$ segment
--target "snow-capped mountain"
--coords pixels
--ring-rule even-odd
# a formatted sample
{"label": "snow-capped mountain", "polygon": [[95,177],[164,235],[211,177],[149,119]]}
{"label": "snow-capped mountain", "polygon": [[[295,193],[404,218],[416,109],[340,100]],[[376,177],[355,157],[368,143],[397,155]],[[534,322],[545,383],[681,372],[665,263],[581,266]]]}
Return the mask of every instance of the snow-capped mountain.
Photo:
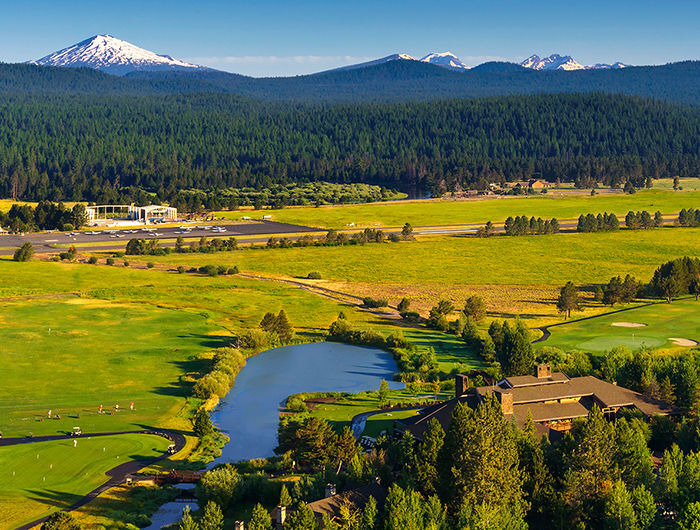
{"label": "snow-capped mountain", "polygon": [[548,57],[542,58],[537,55],[532,55],[520,63],[521,67],[537,70],[564,70],[568,71],[598,69],[618,69],[631,66],[620,62],[617,62],[612,64],[600,63],[585,66],[575,60],[570,55],[562,56],[558,54],[553,54]]}
{"label": "snow-capped mountain", "polygon": [[422,58],[421,61],[447,68],[459,70],[465,70],[470,68],[462,62],[457,56],[449,52],[442,52],[440,53],[431,53]]}
{"label": "snow-capped mountain", "polygon": [[401,53],[398,53],[390,55],[378,59],[365,62],[341,67],[332,69],[336,71],[341,70],[348,70],[367,67],[381,64],[393,61],[401,60],[405,60],[416,61],[417,59],[409,54]]}
{"label": "snow-capped mountain", "polygon": [[204,69],[204,67],[178,60],[166,55],[160,55],[109,35],[97,35],[83,41],[34,61],[29,61],[33,64],[62,67],[87,67],[99,70],[114,75],[123,75],[136,70],[153,71],[175,69]]}
{"label": "snow-capped mountain", "polygon": [[558,54],[553,54],[548,57],[542,58],[537,55],[533,55],[520,63],[520,66],[536,70],[565,70],[569,71],[574,70],[582,70],[586,67],[574,60],[571,56],[562,56]]}
{"label": "snow-capped mountain", "polygon": [[586,66],[586,69],[620,69],[625,68],[631,66],[631,65],[620,62],[616,62],[612,64],[602,63],[598,63],[591,65]]}

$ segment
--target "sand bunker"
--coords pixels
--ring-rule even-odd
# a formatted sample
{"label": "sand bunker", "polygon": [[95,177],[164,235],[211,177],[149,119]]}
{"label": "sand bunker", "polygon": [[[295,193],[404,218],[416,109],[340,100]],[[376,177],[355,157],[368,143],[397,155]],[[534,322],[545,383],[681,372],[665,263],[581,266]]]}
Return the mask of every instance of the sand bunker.
{"label": "sand bunker", "polygon": [[615,322],[610,325],[616,327],[634,328],[645,327],[647,326],[647,325],[643,323],[627,322]]}
{"label": "sand bunker", "polygon": [[698,342],[690,339],[680,338],[669,338],[668,340],[672,341],[674,345],[681,346],[697,346]]}

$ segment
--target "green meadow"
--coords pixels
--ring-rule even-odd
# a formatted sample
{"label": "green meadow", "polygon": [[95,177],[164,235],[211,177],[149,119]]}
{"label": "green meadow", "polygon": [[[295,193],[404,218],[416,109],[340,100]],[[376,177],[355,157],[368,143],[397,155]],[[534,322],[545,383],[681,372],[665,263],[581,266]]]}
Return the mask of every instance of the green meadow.
{"label": "green meadow", "polygon": [[504,221],[508,216],[523,215],[549,218],[570,219],[588,213],[613,212],[622,216],[630,210],[660,211],[666,214],[676,213],[683,208],[700,208],[700,191],[689,185],[690,190],[675,192],[664,189],[641,190],[632,196],[621,192],[601,193],[595,196],[584,194],[557,195],[556,189],[541,195],[462,200],[437,199],[429,200],[314,207],[293,207],[276,210],[268,210],[252,213],[248,210],[215,212],[217,217],[239,220],[244,216],[261,217],[269,214],[276,221],[327,228],[346,228],[352,223],[357,227],[399,227],[408,222],[415,226],[440,225],[452,225]]}
{"label": "green meadow", "polygon": [[[207,351],[232,343],[239,331],[256,326],[265,312],[285,309],[301,339],[318,340],[342,308],[360,325],[372,325],[376,317],[306,291],[276,283],[248,280],[233,276],[214,278],[196,275],[182,275],[162,270],[150,270],[34,261],[23,264],[0,259],[0,291],[5,297],[0,300],[0,332],[3,336],[3,383],[0,387],[0,430],[5,436],[51,434],[69,431],[75,424],[90,432],[149,427],[188,427],[182,413],[193,377],[208,369]],[[108,412],[115,411],[115,404],[122,410],[116,414],[98,414],[99,404]],[[60,420],[46,418],[49,410],[62,416]],[[134,411],[128,410],[131,400],[135,403]]]}
{"label": "green meadow", "polygon": [[75,502],[81,497],[108,480],[105,472],[120,464],[130,460],[152,458],[165,452],[170,442],[163,437],[141,434],[88,438],[80,438],[74,448],[73,440],[64,440],[0,447],[0,528],[14,528],[46,515]]}
{"label": "green meadow", "polygon": [[[668,351],[680,350],[682,346],[674,344],[672,339],[688,339],[700,343],[700,302],[690,299],[676,300],[670,304],[661,303],[582,321],[550,328],[551,337],[538,345],[547,346],[554,346],[567,350],[574,349],[598,353],[622,345],[634,350],[644,347]],[[639,327],[623,327],[615,324],[623,323],[644,324]]]}
{"label": "green meadow", "polygon": [[376,284],[444,284],[560,285],[570,280],[578,284],[607,281],[612,275],[631,274],[647,281],[657,266],[675,257],[700,254],[700,228],[664,228],[660,229],[585,234],[571,233],[537,236],[480,238],[457,236],[426,236],[410,242],[356,245],[336,247],[305,247],[301,248],[242,250],[207,254],[172,254],[161,257],[148,257],[149,261],[175,265],[236,264],[244,271],[271,273],[304,278],[310,271],[319,271],[324,279],[348,282],[364,282]]}

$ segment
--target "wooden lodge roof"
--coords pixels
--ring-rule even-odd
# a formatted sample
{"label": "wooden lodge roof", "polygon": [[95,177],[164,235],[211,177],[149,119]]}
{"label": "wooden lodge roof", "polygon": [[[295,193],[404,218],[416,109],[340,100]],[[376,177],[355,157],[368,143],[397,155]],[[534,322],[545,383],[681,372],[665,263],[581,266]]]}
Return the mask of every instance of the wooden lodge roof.
{"label": "wooden lodge roof", "polygon": [[[507,378],[496,385],[473,388],[468,393],[422,410],[415,416],[400,421],[403,427],[417,438],[421,439],[429,421],[435,417],[446,430],[451,420],[453,410],[458,402],[474,408],[489,394],[494,394],[502,401],[502,395],[509,394],[512,398],[512,409],[504,409],[506,418],[510,418],[520,427],[524,426],[529,415],[535,424],[544,427],[550,422],[559,422],[587,416],[591,408],[596,405],[602,409],[616,410],[620,408],[634,407],[647,416],[678,414],[677,408],[664,402],[592,376],[570,378],[561,372],[554,372],[550,376],[538,378],[534,376],[520,376]],[[537,431],[546,432],[546,428]]]}

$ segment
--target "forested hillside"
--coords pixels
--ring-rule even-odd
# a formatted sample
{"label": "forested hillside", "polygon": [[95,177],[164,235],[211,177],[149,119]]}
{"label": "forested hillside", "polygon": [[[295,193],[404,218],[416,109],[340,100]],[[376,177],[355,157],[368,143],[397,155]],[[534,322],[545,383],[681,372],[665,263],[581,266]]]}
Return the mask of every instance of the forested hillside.
{"label": "forested hillside", "polygon": [[263,188],[275,183],[315,181],[372,183],[398,189],[448,190],[457,185],[483,187],[489,182],[527,178],[595,180],[614,185],[630,178],[641,186],[645,178],[700,174],[700,110],[625,96],[589,95],[543,95],[418,103],[326,106],[261,102],[224,94],[135,97],[117,96],[7,96],[0,100],[0,196],[31,199],[116,201],[133,198],[131,186],[158,192],[160,198],[169,199],[180,189],[254,186]]}
{"label": "forested hillside", "polygon": [[125,77],[116,77],[88,69],[59,68],[17,64],[0,64],[0,93],[31,94],[176,94],[198,92],[225,92],[259,99],[313,102],[375,102],[422,101],[453,98],[535,94],[544,93],[622,93],[693,105],[700,105],[700,61],[689,61],[659,66],[635,67],[611,70],[551,71],[534,71],[506,63],[488,63],[468,71],[454,71],[418,61],[393,61],[373,66],[348,70],[337,70],[302,76],[273,78],[256,78],[216,71],[193,71],[135,72]]}

